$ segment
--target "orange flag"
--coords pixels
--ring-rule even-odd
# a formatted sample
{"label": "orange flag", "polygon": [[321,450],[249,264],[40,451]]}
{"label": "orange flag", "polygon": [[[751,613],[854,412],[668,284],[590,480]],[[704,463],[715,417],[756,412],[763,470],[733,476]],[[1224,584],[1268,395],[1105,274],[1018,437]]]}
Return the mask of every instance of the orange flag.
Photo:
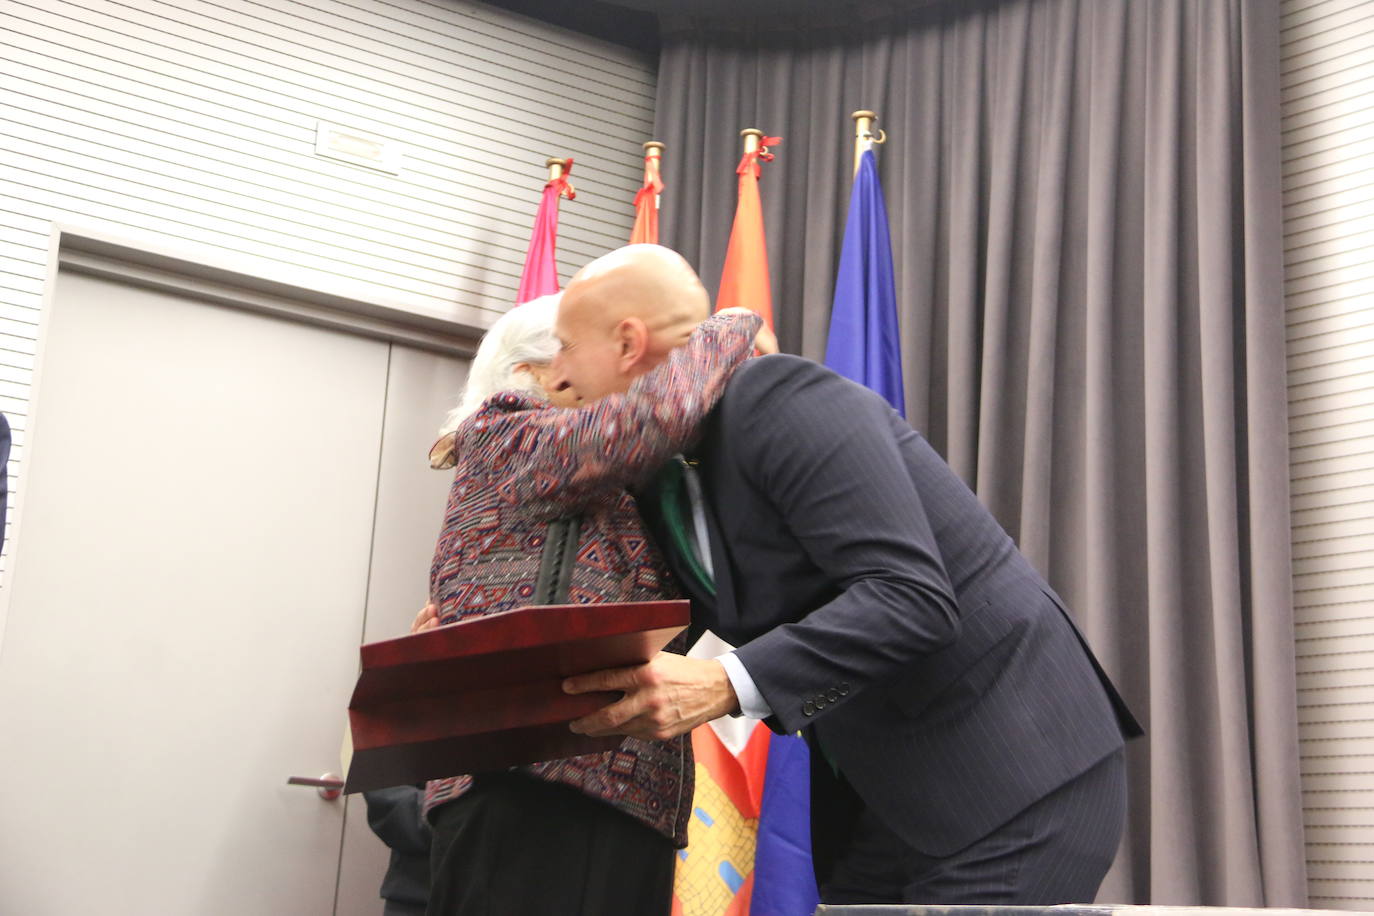
{"label": "orange flag", "polygon": [[650,243],[656,245],[659,241],[658,220],[659,196],[664,188],[659,169],[660,152],[663,144],[652,143],[646,145],[647,152],[644,158],[644,182],[634,199],[636,216],[630,240],[630,244]]}
{"label": "orange flag", "polygon": [[773,326],[769,273],[764,228],[758,184],[761,172],[760,161],[771,161],[774,157],[768,148],[781,143],[782,137],[760,137],[757,149],[745,153],[738,166],[738,204],[732,228],[716,306],[717,310],[739,306],[750,308],[760,314],[769,327]]}

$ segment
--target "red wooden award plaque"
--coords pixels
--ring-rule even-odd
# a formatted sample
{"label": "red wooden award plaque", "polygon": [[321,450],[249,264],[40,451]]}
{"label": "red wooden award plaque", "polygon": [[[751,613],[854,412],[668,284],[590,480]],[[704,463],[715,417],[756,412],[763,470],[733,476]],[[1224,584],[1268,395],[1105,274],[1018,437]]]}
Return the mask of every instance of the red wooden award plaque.
{"label": "red wooden award plaque", "polygon": [[563,677],[646,662],[688,624],[688,601],[659,602],[532,606],[361,646],[361,670],[348,708],[353,746],[344,791],[355,792],[604,751],[618,746],[622,737],[592,738],[571,733],[567,723],[615,701],[614,693],[567,695],[560,689]]}

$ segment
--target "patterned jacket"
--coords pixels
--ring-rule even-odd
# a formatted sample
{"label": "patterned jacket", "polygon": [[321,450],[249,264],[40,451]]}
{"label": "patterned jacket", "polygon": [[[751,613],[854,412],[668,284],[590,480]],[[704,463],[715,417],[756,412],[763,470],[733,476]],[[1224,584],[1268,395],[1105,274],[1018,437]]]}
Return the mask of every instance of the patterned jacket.
{"label": "patterned jacket", "polygon": [[[749,355],[760,321],[756,316],[712,316],[660,366],[636,380],[629,391],[578,409],[556,409],[527,393],[503,392],[492,397],[450,436],[440,440],[431,452],[432,466],[457,468],[431,570],[431,592],[443,624],[520,607],[533,595],[547,521],[573,513],[581,513],[580,542],[568,600],[575,603],[625,602],[677,597],[680,591],[652,542],[643,533],[638,513],[625,487],[645,482],[667,458],[687,446],[700,423],[719,398],[733,370]],[[628,738],[614,751],[540,763],[519,769],[544,780],[566,784],[612,805],[684,847],[693,791],[693,764],[687,735],[664,743]],[[467,775],[429,782],[424,812],[462,795],[473,783]],[[680,636],[672,650],[685,649]]]}

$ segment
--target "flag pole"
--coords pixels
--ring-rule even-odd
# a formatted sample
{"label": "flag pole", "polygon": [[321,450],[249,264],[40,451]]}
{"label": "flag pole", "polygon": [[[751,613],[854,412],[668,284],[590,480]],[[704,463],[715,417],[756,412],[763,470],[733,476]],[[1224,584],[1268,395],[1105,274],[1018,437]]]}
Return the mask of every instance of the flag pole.
{"label": "flag pole", "polygon": [[[659,141],[648,141],[643,144],[646,162],[651,169],[654,177],[661,177],[660,169],[662,154],[666,147],[664,143]],[[660,195],[655,194],[655,210],[659,209]]]}
{"label": "flag pole", "polygon": [[[568,160],[565,158],[551,157],[546,160],[546,166],[548,169],[548,180],[552,182],[563,176]],[[569,186],[571,189],[571,184],[569,181]]]}
{"label": "flag pole", "polygon": [[740,131],[740,135],[743,139],[743,151],[746,155],[758,151],[760,139],[764,136],[764,132],[756,128],[747,128]]}
{"label": "flag pole", "polygon": [[655,173],[658,174],[662,153],[666,147],[663,142],[650,140],[642,144],[646,158],[650,163]]}
{"label": "flag pole", "polygon": [[660,174],[661,156],[665,146],[661,141],[652,140],[643,143],[644,180],[642,185],[636,193],[633,202],[635,217],[630,236],[630,244],[659,243],[658,221],[661,193],[664,187]]}
{"label": "flag pole", "polygon": [[886,134],[882,129],[878,129],[877,134],[873,134],[873,126],[877,119],[877,114],[869,110],[857,110],[850,115],[855,120],[854,175],[858,173],[862,153],[871,148],[873,144],[881,144],[886,142]]}

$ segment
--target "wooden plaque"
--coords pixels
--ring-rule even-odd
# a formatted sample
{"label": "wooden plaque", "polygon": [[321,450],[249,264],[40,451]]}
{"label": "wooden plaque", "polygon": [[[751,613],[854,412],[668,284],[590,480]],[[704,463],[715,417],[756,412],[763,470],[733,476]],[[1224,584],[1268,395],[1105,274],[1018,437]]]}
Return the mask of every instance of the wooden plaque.
{"label": "wooden plaque", "polygon": [[613,692],[573,696],[563,693],[560,682],[567,676],[647,662],[688,624],[688,601],[531,606],[361,646],[361,669],[349,707],[352,754],[347,770],[345,792],[355,792],[610,750],[618,746],[623,738],[591,738],[571,733],[567,723],[615,701]]}

